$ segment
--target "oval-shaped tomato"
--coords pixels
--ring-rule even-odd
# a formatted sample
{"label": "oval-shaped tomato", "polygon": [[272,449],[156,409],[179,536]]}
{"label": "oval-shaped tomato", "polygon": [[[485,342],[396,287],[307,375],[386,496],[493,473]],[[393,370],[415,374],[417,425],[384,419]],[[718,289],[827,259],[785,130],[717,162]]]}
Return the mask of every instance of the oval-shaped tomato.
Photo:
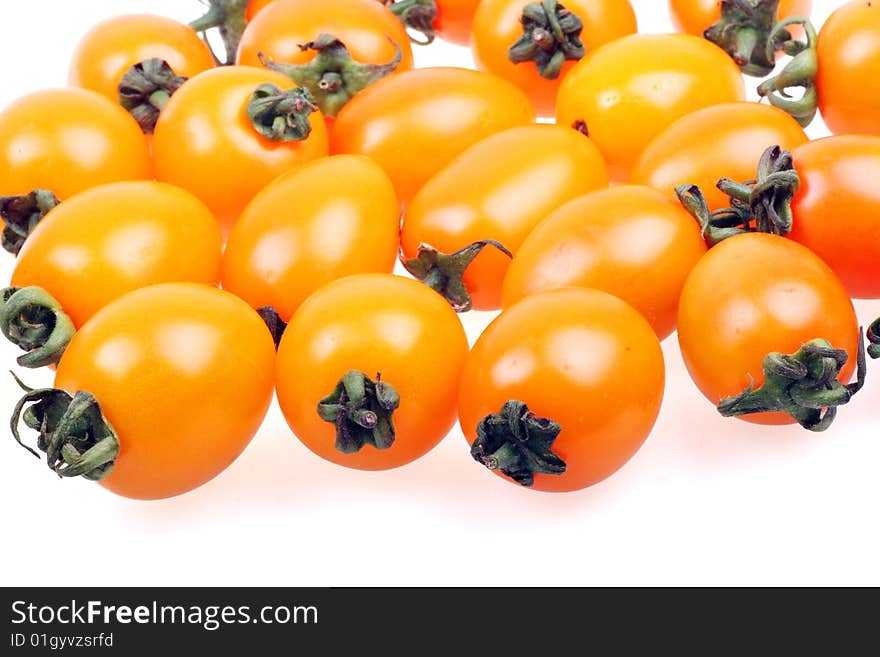
{"label": "oval-shaped tomato", "polygon": [[[678,333],[682,354],[691,376],[704,395],[715,404],[724,398],[735,397],[753,384],[757,388],[764,383],[763,360],[769,353],[795,354],[807,341],[825,339],[834,347],[848,352],[849,360],[841,373],[841,381],[850,381],[858,355],[859,329],[852,303],[844,287],[825,263],[806,248],[789,239],[763,233],[748,233],[729,238],[711,249],[692,271],[684,286],[679,307]],[[742,418],[760,424],[792,424],[795,420],[787,414],[775,412],[747,415]]]}
{"label": "oval-shaped tomato", "polygon": [[[583,26],[582,32],[570,36],[564,48],[559,41],[555,42],[556,49],[563,54],[572,46],[571,57],[558,71],[554,66],[555,77],[549,79],[539,72],[539,64],[544,67],[547,50],[535,45],[535,60],[511,61],[510,49],[524,37],[523,12],[527,5],[534,4],[534,0],[481,0],[474,18],[472,45],[475,59],[479,67],[492,72],[510,81],[528,93],[540,116],[552,116],[555,111],[557,94],[562,79],[580,58],[604,44],[637,31],[636,16],[629,0],[565,0],[557,5],[557,11],[567,12],[580,20]],[[554,33],[549,17],[546,25],[530,27],[529,33],[535,38],[545,39]],[[555,14],[553,20],[560,20]],[[575,48],[578,43],[582,48]]]}
{"label": "oval-shaped tomato", "polygon": [[527,238],[514,258],[504,283],[503,294],[504,307],[508,307],[525,297],[548,290],[571,286],[599,289],[617,296],[630,304],[645,316],[661,340],[675,329],[679,296],[687,276],[706,250],[699,226],[681,206],[661,193],[646,187],[620,186],[608,190],[598,191],[567,203],[543,220]]}
{"label": "oval-shaped tomato", "polygon": [[502,79],[487,73],[455,68],[427,68],[406,72],[381,80],[356,96],[338,115],[331,134],[331,152],[336,153],[351,153],[367,155],[379,163],[391,177],[401,201],[408,202],[429,179],[468,147],[497,132],[533,122],[535,117],[530,101],[519,89]]}
{"label": "oval-shaped tomato", "polygon": [[[313,452],[334,463],[365,470],[383,470],[404,465],[428,453],[454,426],[459,378],[468,349],[466,335],[456,315],[440,296],[416,281],[387,274],[365,274],[337,280],[311,295],[296,312],[283,336],[278,353],[277,393],[280,406],[293,432]],[[347,387],[341,383],[348,373]]]}
{"label": "oval-shaped tomato", "polygon": [[26,195],[37,189],[49,190],[62,200],[87,189],[109,182],[150,179],[153,174],[148,144],[136,122],[123,108],[92,91],[68,88],[36,92],[14,102],[0,113],[0,196]]}
{"label": "oval-shaped tomato", "polygon": [[223,287],[247,301],[255,308],[272,307],[285,322],[310,294],[332,280],[353,274],[392,271],[398,248],[400,207],[390,180],[381,168],[366,157],[343,155],[315,161],[281,176],[259,193],[244,211],[228,240],[223,261]]}
{"label": "oval-shaped tomato", "polygon": [[[445,254],[453,254],[477,242],[493,239],[514,254],[531,231],[546,215],[562,204],[587,192],[607,186],[608,180],[605,164],[598,150],[589,139],[574,131],[549,125],[534,125],[508,130],[485,139],[463,153],[428,182],[416,196],[406,211],[401,238],[402,256],[407,259],[416,258],[422,244]],[[463,280],[475,309],[488,310],[500,308],[502,283],[510,263],[510,257],[492,247],[482,250],[464,272]],[[454,305],[459,305],[461,300],[450,299]]]}
{"label": "oval-shaped tomato", "polygon": [[312,131],[306,139],[295,141],[273,141],[257,132],[247,115],[246,108],[253,94],[261,85],[270,84],[284,91],[295,88],[294,84],[282,74],[252,67],[228,66],[208,71],[192,79],[175,93],[161,113],[153,139],[154,162],[158,179],[186,189],[196,195],[211,209],[224,231],[228,233],[244,208],[259,191],[278,176],[295,166],[326,155],[328,146],[326,127],[320,112],[316,111],[307,118]]}
{"label": "oval-shaped tomato", "polygon": [[[719,20],[721,12],[721,2],[717,0],[668,0],[673,23],[676,30],[696,36],[702,36],[706,29],[713,25]],[[778,21],[791,17],[809,17],[812,9],[812,0],[781,0],[777,12]]]}
{"label": "oval-shaped tomato", "polygon": [[633,35],[610,43],[580,61],[565,78],[560,88],[557,106],[557,123],[583,130],[594,139],[605,157],[614,179],[626,180],[635,161],[650,141],[679,118],[704,107],[745,99],[744,83],[739,69],[723,51],[705,40],[687,35]]}
{"label": "oval-shaped tomato", "polygon": [[727,177],[739,182],[754,179],[760,157],[768,147],[779,145],[788,150],[807,142],[808,138],[799,124],[791,116],[773,106],[750,102],[739,102],[718,105],[696,111],[678,120],[652,140],[636,162],[631,177],[632,183],[651,186],[674,197],[675,187],[685,184],[696,184],[703,191],[710,209],[714,210],[729,206],[730,200],[715,186],[720,178]]}
{"label": "oval-shaped tomato", "polygon": [[819,98],[819,108],[826,125],[832,133],[872,134],[880,136],[880,3],[863,0],[856,0],[847,3],[836,10],[823,25],[819,34],[817,47],[819,66],[816,82]]}
{"label": "oval-shaped tomato", "polygon": [[[598,483],[620,469],[638,450],[655,424],[664,392],[665,372],[663,356],[657,337],[643,317],[624,302],[601,291],[574,288],[547,292],[527,298],[505,310],[476,342],[464,368],[459,398],[460,422],[475,459],[509,480],[543,491],[573,491]],[[518,440],[516,434],[529,438]]]}

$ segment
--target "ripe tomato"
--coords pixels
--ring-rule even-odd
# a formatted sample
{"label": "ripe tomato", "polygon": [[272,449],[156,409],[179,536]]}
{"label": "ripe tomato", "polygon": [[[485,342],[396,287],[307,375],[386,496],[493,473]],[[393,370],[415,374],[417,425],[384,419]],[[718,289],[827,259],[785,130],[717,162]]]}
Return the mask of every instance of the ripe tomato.
{"label": "ripe tomato", "polygon": [[258,194],[245,210],[229,238],[223,261],[223,287],[249,302],[255,308],[272,307],[285,322],[310,294],[330,281],[353,274],[392,271],[398,248],[400,207],[390,180],[378,165],[363,156],[342,155],[315,161],[281,176]]}
{"label": "ripe tomato", "polygon": [[[664,360],[657,338],[644,318],[624,302],[601,291],[571,288],[543,293],[527,298],[505,310],[476,342],[465,366],[459,397],[460,422],[475,459],[501,475],[540,491],[573,491],[598,483],[620,469],[637,451],[653,427],[660,408],[665,382]],[[528,432],[529,440],[517,440],[512,431]],[[548,467],[534,469],[527,466],[537,461]]]}
{"label": "ripe tomato", "polygon": [[[713,25],[720,19],[721,0],[668,0],[673,23],[677,31],[684,32],[696,36],[702,36],[706,29]],[[796,16],[808,17],[812,9],[812,0],[781,0],[777,12],[777,18],[781,20]]]}
{"label": "ripe tomato", "polygon": [[257,15],[259,13],[276,0],[249,0],[246,10],[246,17],[248,21],[253,20]]}
{"label": "ripe tomato", "polygon": [[471,43],[473,21],[476,10],[482,0],[435,0],[437,7],[437,16],[434,22],[435,30],[440,37],[449,42],[466,46]]}
{"label": "ripe tomato", "polygon": [[[280,406],[293,432],[313,452],[334,463],[365,470],[381,470],[402,466],[424,455],[444,437],[454,424],[459,377],[469,348],[465,333],[453,310],[436,294],[419,282],[387,274],[365,274],[334,281],[312,295],[300,306],[283,336],[278,353],[277,393]],[[339,399],[340,383],[350,372],[356,381],[345,389],[345,399]],[[349,401],[350,413],[345,413],[344,402]],[[386,420],[394,426],[389,432]]]}
{"label": "ripe tomato", "polygon": [[173,186],[154,182],[123,182],[98,187],[82,193],[61,204],[47,215],[27,240],[20,254],[12,278],[13,287],[39,286],[57,300],[76,326],[80,327],[99,310],[115,299],[132,290],[164,282],[187,281],[216,286],[219,281],[222,239],[216,222],[208,209],[194,196]]}
{"label": "ripe tomato", "polygon": [[[556,11],[564,10],[581,20],[583,31],[570,35],[565,47],[574,48],[570,53],[571,58],[560,67],[554,63],[542,76],[534,59],[522,61],[511,59],[510,49],[524,37],[523,12],[527,5],[534,4],[533,0],[481,0],[474,18],[472,45],[475,59],[479,67],[494,73],[510,81],[528,93],[540,116],[550,116],[554,114],[560,82],[576,61],[604,44],[637,31],[636,17],[629,0],[566,0],[556,5]],[[544,26],[535,27],[542,38],[551,38],[554,32],[548,20]],[[532,46],[541,57],[541,63],[550,51]],[[552,51],[564,52],[562,44],[557,40]],[[552,20],[559,20],[556,14]]]}
{"label": "ripe tomato", "polygon": [[[494,240],[514,254],[532,229],[550,212],[567,201],[608,184],[606,168],[598,150],[588,138],[571,130],[547,125],[535,125],[511,129],[487,138],[467,150],[429,181],[415,197],[405,213],[401,237],[402,257],[409,259],[418,257],[420,245],[427,245],[442,253],[453,254],[479,241]],[[484,310],[497,309],[501,304],[501,287],[510,262],[509,256],[496,249],[484,249],[465,270],[463,280],[475,308]],[[454,306],[468,308],[462,299],[450,298]]]}
{"label": "ripe tomato", "polygon": [[118,105],[91,91],[68,88],[36,92],[14,102],[0,113],[0,196],[25,195],[36,189],[49,190],[62,200],[84,190],[109,182],[150,179],[153,174],[147,142],[134,119]]}
{"label": "ripe tomato", "polygon": [[834,133],[871,134],[880,135],[880,45],[880,3],[863,0],[847,2],[831,15],[821,29],[818,40],[819,73],[816,81],[819,97],[819,108],[826,125]]}
{"label": "ripe tomato", "polygon": [[674,197],[675,186],[694,183],[703,191],[710,209],[715,210],[729,205],[729,199],[715,185],[724,176],[740,182],[754,178],[757,164],[765,150],[770,146],[779,145],[788,150],[807,142],[808,138],[801,127],[791,116],[772,106],[749,102],[739,102],[718,105],[696,111],[678,120],[652,140],[635,164],[631,177],[633,183],[651,186]]}
{"label": "ripe tomato", "polygon": [[211,70],[192,79],[174,95],[160,115],[153,141],[154,160],[158,179],[191,191],[211,209],[227,234],[248,202],[272,180],[293,167],[327,154],[327,132],[322,116],[317,111],[306,119],[312,131],[305,140],[273,141],[257,132],[246,112],[249,101],[257,88],[267,83],[285,91],[296,87],[289,79],[275,72],[249,67],[230,66]]}
{"label": "ripe tomato", "polygon": [[379,163],[391,177],[400,199],[407,203],[429,179],[468,147],[497,132],[534,122],[534,111],[527,97],[513,85],[490,74],[458,68],[429,68],[406,72],[379,81],[357,96],[339,112],[331,134],[331,152],[336,153],[353,153],[367,155]]}
{"label": "ripe tomato", "polygon": [[851,296],[858,298],[880,298],[880,190],[876,187],[880,176],[880,137],[864,136],[836,136],[801,145],[793,151],[794,163],[802,184],[792,202],[794,218],[793,229],[789,237],[805,245],[822,258],[841,279]]}
{"label": "ripe tomato", "polygon": [[508,307],[521,299],[547,290],[573,286],[599,289],[619,297],[641,312],[650,323],[661,340],[675,329],[679,296],[687,276],[706,250],[698,224],[680,205],[661,193],[645,187],[620,186],[592,193],[567,203],[544,219],[524,242],[514,258],[504,283],[503,294],[504,306]]}
{"label": "ripe tomato", "polygon": [[678,119],[701,108],[744,99],[744,84],[739,69],[722,50],[702,39],[686,35],[636,35],[617,40],[589,55],[575,66],[565,78],[560,88],[557,106],[557,123],[586,131],[596,142],[607,161],[613,178],[620,181],[626,180],[635,161],[650,141]]}
{"label": "ripe tomato", "polygon": [[[841,373],[840,381],[849,382],[858,355],[859,329],[852,303],[844,287],[825,263],[807,249],[789,239],[762,233],[748,233],[729,238],[711,249],[692,271],[683,289],[679,309],[678,332],[681,350],[688,369],[697,386],[709,400],[716,404],[723,398],[736,397],[753,382],[756,388],[764,383],[762,362],[770,352],[793,354],[806,342],[821,338],[850,356]],[[743,416],[748,421],[763,424],[791,424],[795,420],[787,414],[773,412]]]}

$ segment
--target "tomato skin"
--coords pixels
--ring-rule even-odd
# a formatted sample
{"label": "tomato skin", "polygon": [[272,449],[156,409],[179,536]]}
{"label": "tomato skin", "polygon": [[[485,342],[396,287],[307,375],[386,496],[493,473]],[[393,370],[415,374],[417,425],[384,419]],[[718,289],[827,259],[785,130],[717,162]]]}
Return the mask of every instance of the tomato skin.
{"label": "tomato skin", "polygon": [[150,287],[130,293],[102,309],[74,336],[58,367],[54,385],[71,393],[82,390],[93,393],[120,440],[121,450],[112,473],[100,484],[117,494],[135,499],[159,499],[182,494],[209,481],[234,461],[256,433],[271,402],[274,378],[274,345],[266,326],[252,309],[229,293],[198,284],[176,283]]}
{"label": "tomato skin", "polygon": [[477,424],[487,415],[497,413],[508,400],[522,401],[538,416],[557,421],[563,427],[552,448],[568,465],[564,475],[536,474],[533,489],[544,491],[573,491],[598,483],[620,469],[637,451],[655,424],[664,392],[665,370],[663,357],[657,337],[642,316],[624,302],[601,291],[571,288],[534,295],[506,309],[487,329],[474,346],[464,370],[459,397],[460,422],[468,443],[475,441]]}
{"label": "tomato skin", "polygon": [[[453,253],[475,242],[488,239],[498,241],[514,254],[532,229],[549,213],[562,204],[587,192],[607,186],[608,180],[605,165],[598,150],[589,139],[573,131],[549,125],[533,125],[508,130],[485,139],[463,153],[428,182],[416,196],[406,211],[401,236],[402,253],[407,258],[417,257],[420,244],[427,244],[444,253]],[[489,310],[501,308],[501,286],[510,263],[510,257],[491,247],[483,250],[466,270],[464,281],[476,309]]]}
{"label": "tomato skin", "polygon": [[661,340],[675,329],[679,296],[687,276],[707,250],[696,222],[680,205],[653,189],[634,186],[619,186],[611,189],[595,192],[571,201],[548,216],[529,235],[514,258],[504,283],[503,294],[504,307],[509,307],[523,298],[549,290],[572,286],[598,289],[614,295],[629,303],[647,319]]}
{"label": "tomato skin", "polygon": [[[536,66],[531,62],[516,64],[510,61],[507,51],[524,35],[521,20],[524,8],[533,0],[481,0],[474,17],[472,45],[475,59],[480,68],[494,73],[508,80],[528,93],[540,116],[552,116],[555,110],[557,93],[562,79],[577,62],[567,61],[556,80],[547,80],[539,74]],[[608,42],[637,32],[636,14],[628,0],[567,0],[564,4],[565,8],[581,18],[585,24],[581,39],[588,54]]]}
{"label": "tomato skin", "polygon": [[359,94],[342,109],[335,122],[331,136],[331,152],[364,154],[378,162],[391,177],[401,201],[408,202],[429,179],[470,146],[495,133],[535,121],[534,110],[526,95],[509,83],[488,73],[448,67],[409,71],[381,80]]}
{"label": "tomato skin", "polygon": [[106,183],[128,180],[144,180],[152,178],[152,167],[148,145],[141,130],[135,121],[125,110],[92,91],[68,88],[40,91],[20,98],[0,112],[0,196],[25,195],[36,189],[48,189],[62,201],[81,191]]}
{"label": "tomato skin", "polygon": [[[730,238],[713,247],[696,266],[687,280],[680,300],[678,330],[680,346],[688,370],[699,389],[715,405],[723,398],[738,395],[753,382],[759,388],[764,380],[762,365],[764,357],[771,352],[793,354],[806,342],[819,338],[827,339],[834,347],[848,351],[849,360],[841,373],[841,381],[848,381],[854,372],[859,340],[859,328],[851,300],[843,286],[826,264],[806,248],[784,237],[750,232]],[[741,418],[757,424],[793,424],[795,419],[783,413],[759,413]]]}
{"label": "tomato skin", "polygon": [[208,209],[191,194],[169,185],[153,182],[121,182],[102,186],[83,192],[57,207],[44,218],[27,240],[19,255],[12,278],[14,287],[40,286],[58,301],[77,327],[81,326],[100,309],[127,292],[159,283],[182,281],[216,286],[219,281],[222,238],[216,222]]}
{"label": "tomato skin", "polygon": [[[388,274],[365,274],[334,281],[314,294],[301,305],[284,334],[278,351],[277,394],[281,408],[292,430],[309,449],[328,461],[356,469],[381,470],[402,466],[426,454],[449,432],[455,422],[458,382],[468,349],[465,333],[455,313],[441,297],[424,285],[413,280]],[[354,454],[345,455],[335,449],[335,426],[320,419],[317,413],[318,402],[332,391],[341,378],[350,370],[358,370],[372,376],[378,373],[399,392],[402,401],[392,417],[396,430],[396,439],[389,449],[380,451],[369,445]]]}
{"label": "tomato skin", "polygon": [[474,17],[481,0],[436,0],[438,12],[437,17],[434,22],[435,29],[440,37],[449,42],[465,46],[470,45],[472,36]]}
{"label": "tomato skin", "polygon": [[725,177],[738,181],[754,180],[758,163],[764,150],[778,144],[789,151],[809,140],[803,129],[791,116],[773,106],[749,102],[738,102],[718,105],[698,110],[678,120],[652,140],[636,162],[631,177],[632,183],[650,186],[667,193],[674,198],[675,187],[684,184],[696,184],[702,189],[711,210],[729,207],[730,201],[716,186],[719,179]]}
{"label": "tomato skin", "polygon": [[793,151],[795,167],[800,176],[801,186],[792,203],[794,216],[793,229],[789,237],[806,246],[823,259],[840,278],[852,297],[880,299],[880,191],[877,186],[880,175],[880,137],[866,136],[834,136],[802,145]]}
{"label": "tomato skin", "polygon": [[743,78],[733,61],[719,48],[699,37],[677,35],[636,35],[623,38],[602,47],[579,62],[567,75],[560,88],[557,105],[557,124],[568,127],[582,121],[604,155],[614,181],[626,181],[635,161],[650,141],[678,119],[701,108],[745,99]]}
{"label": "tomato skin", "polygon": [[[696,36],[702,36],[704,31],[719,20],[721,4],[720,0],[669,0],[669,6],[674,27],[677,31],[686,33]],[[794,16],[809,17],[812,9],[812,0],[781,0],[777,14],[779,20]]]}
{"label": "tomato skin", "polygon": [[399,236],[399,205],[391,182],[381,168],[366,157],[343,155],[315,161],[281,176],[259,193],[245,210],[229,238],[223,261],[223,287],[249,302],[255,308],[272,306],[284,321],[288,321],[298,306],[313,292],[332,280],[353,274],[373,272],[391,272],[396,262]]}
{"label": "tomato skin", "polygon": [[224,231],[228,233],[247,203],[267,184],[289,169],[327,154],[327,131],[322,115],[317,111],[310,116],[311,135],[304,141],[274,142],[258,134],[247,117],[245,108],[256,87],[267,82],[286,90],[296,87],[289,79],[278,73],[253,67],[227,66],[208,71],[189,81],[174,94],[161,113],[154,133],[153,150],[157,178],[188,190],[197,196],[211,209]]}
{"label": "tomato skin", "polygon": [[191,28],[176,21],[164,17],[144,14],[112,17],[97,24],[82,38],[71,59],[69,85],[94,90],[114,102],[119,102],[119,84],[123,75],[133,66],[150,58],[158,58],[166,61],[177,75],[189,78],[214,67],[215,63],[210,49]]}

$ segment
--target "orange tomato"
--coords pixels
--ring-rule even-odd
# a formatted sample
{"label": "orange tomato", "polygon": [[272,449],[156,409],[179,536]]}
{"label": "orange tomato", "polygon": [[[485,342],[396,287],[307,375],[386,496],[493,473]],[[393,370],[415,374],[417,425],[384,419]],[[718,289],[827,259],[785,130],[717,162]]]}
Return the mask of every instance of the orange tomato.
{"label": "orange tomato", "polygon": [[245,210],[229,238],[223,261],[223,287],[249,302],[254,308],[271,307],[287,322],[300,304],[314,291],[333,280],[353,274],[392,271],[398,250],[400,207],[390,180],[378,165],[363,156],[341,155],[316,161],[281,176],[258,194]]}
{"label": "orange tomato", "polygon": [[143,134],[135,121],[125,110],[92,91],[70,88],[36,92],[19,99],[0,112],[0,196],[25,195],[38,188],[50,191],[62,200],[87,189],[109,182],[150,179],[153,175],[148,146]]}
{"label": "orange tomato", "polygon": [[[689,372],[702,393],[715,405],[723,398],[738,396],[751,384],[760,387],[765,380],[761,362],[770,353],[794,354],[806,342],[821,338],[827,340],[834,348],[846,350],[849,360],[841,373],[841,381],[847,382],[852,375],[858,352],[859,329],[852,303],[844,287],[825,263],[806,248],[788,239],[768,234],[748,233],[729,238],[711,249],[692,271],[683,289],[679,309],[678,333],[681,350]],[[786,414],[774,412],[743,416],[746,421],[762,424],[792,424],[795,420]]]}
{"label": "orange tomato", "polygon": [[[677,31],[684,32],[696,36],[702,36],[704,31],[719,20],[721,4],[720,0],[669,0],[669,7],[671,12],[673,23]],[[780,0],[777,16],[779,20],[797,16],[808,17],[812,9],[812,0]]]}
{"label": "orange tomato", "polygon": [[[540,116],[552,116],[555,110],[557,93],[562,79],[574,65],[576,61],[566,61],[556,79],[547,79],[540,74],[535,63],[531,61],[515,63],[509,58],[509,50],[524,34],[522,20],[524,8],[534,0],[481,0],[474,16],[472,45],[475,59],[479,67],[505,78],[528,93]],[[565,0],[559,4],[581,19],[584,27],[579,39],[588,53],[609,42],[637,31],[637,23],[635,14],[629,0]]]}
{"label": "orange tomato", "polygon": [[119,495],[140,499],[158,499],[178,495],[200,486],[219,474],[239,456],[259,427],[272,399],[275,351],[271,336],[259,316],[246,304],[229,293],[197,284],[171,283],[135,291],[106,306],[76,334],[59,363],[54,386],[72,394],[81,390],[93,394],[118,438],[120,448],[113,470],[100,484]]}
{"label": "orange tomato", "polygon": [[471,42],[473,21],[476,10],[482,0],[435,0],[437,5],[437,16],[434,22],[435,29],[440,37],[447,41],[457,44],[468,46]]}
{"label": "orange tomato", "polygon": [[276,0],[249,0],[246,10],[246,19],[249,21],[253,20],[257,15],[259,13]]}
{"label": "orange tomato", "polygon": [[527,97],[513,85],[490,74],[458,68],[426,68],[402,73],[380,81],[356,96],[338,115],[331,134],[331,152],[336,153],[353,153],[367,155],[379,163],[391,177],[400,199],[407,203],[429,179],[468,147],[497,132],[534,122],[534,111]]}
{"label": "orange tomato", "polygon": [[[337,280],[316,292],[301,305],[284,333],[278,353],[277,394],[280,406],[293,432],[314,453],[334,463],[365,470],[381,470],[402,466],[424,455],[442,439],[454,425],[459,378],[468,349],[466,335],[454,311],[437,294],[416,281],[387,274],[365,274]],[[357,372],[395,388],[399,404],[389,416],[397,434],[389,448],[380,449],[367,442],[357,451],[340,452],[336,425],[319,417],[318,406],[348,372]]]}
{"label": "orange tomato", "polygon": [[557,123],[586,131],[597,144],[608,162],[613,180],[625,181],[635,161],[649,143],[676,120],[700,108],[744,99],[744,84],[739,69],[723,51],[705,40],[687,35],[635,35],[620,39],[601,48],[579,62],[565,78],[560,88],[557,106]]}
{"label": "orange tomato", "polygon": [[174,95],[161,113],[154,136],[153,149],[157,178],[191,191],[211,209],[224,231],[228,233],[244,208],[259,191],[275,178],[294,167],[327,154],[327,131],[320,111],[310,115],[311,135],[302,141],[272,141],[258,133],[247,116],[245,109],[254,91],[262,84],[272,84],[284,91],[296,87],[284,75],[252,67],[230,66],[212,70],[193,78]]}
{"label": "orange tomato", "polygon": [[610,293],[629,303],[647,319],[661,340],[675,329],[679,297],[687,276],[706,250],[698,224],[680,205],[659,192],[645,187],[621,186],[586,195],[559,208],[538,225],[527,238],[514,258],[504,283],[503,294],[504,306],[508,307],[525,297],[548,290],[571,286],[594,288]]}
{"label": "orange tomato", "polygon": [[[663,356],[657,337],[641,315],[621,300],[599,291],[574,288],[547,292],[524,299],[503,312],[478,339],[465,365],[459,397],[460,423],[476,459],[500,475],[541,491],[573,491],[598,483],[620,469],[640,448],[656,421],[664,391],[665,372]],[[506,413],[507,423],[496,421],[486,428],[490,439],[477,444],[479,426],[487,417],[496,416],[510,401],[525,403],[530,415]],[[522,452],[530,452],[551,467],[538,469],[532,481]],[[509,423],[528,429],[529,441],[515,439]],[[552,441],[547,455],[546,444],[538,444],[541,437]]]}
{"label": "orange tomato", "polygon": [[[515,254],[531,231],[546,215],[565,202],[593,190],[607,186],[608,180],[605,165],[598,150],[589,139],[571,130],[547,125],[535,125],[511,129],[487,138],[467,150],[429,181],[415,197],[405,213],[401,238],[402,256],[414,259],[423,243],[443,253],[452,254],[478,241],[495,240]],[[501,304],[501,287],[510,263],[509,257],[496,249],[489,248],[482,251],[468,267],[463,279],[475,308],[484,310],[497,309]]]}
{"label": "orange tomato", "polygon": [[635,164],[631,177],[632,183],[651,186],[674,197],[675,186],[694,183],[703,191],[710,209],[714,210],[729,206],[729,199],[715,185],[723,176],[740,182],[755,178],[757,164],[764,151],[771,146],[779,145],[788,150],[807,142],[808,138],[798,123],[789,115],[773,106],[749,102],[737,102],[718,105],[696,111],[678,120],[652,140]]}

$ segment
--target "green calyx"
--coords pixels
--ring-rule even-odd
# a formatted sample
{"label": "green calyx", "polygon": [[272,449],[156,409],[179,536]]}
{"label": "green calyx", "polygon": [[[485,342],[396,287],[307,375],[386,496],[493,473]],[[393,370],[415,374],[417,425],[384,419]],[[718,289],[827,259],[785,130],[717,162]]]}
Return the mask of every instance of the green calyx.
{"label": "green calyx", "polygon": [[498,242],[491,240],[483,240],[474,243],[452,254],[445,254],[426,244],[419,245],[418,254],[415,258],[408,259],[401,257],[401,261],[406,270],[417,279],[424,283],[443,296],[450,304],[456,312],[466,312],[472,310],[472,300],[463,279],[464,274],[473,261],[486,247],[491,246],[510,258],[513,257],[510,251]]}
{"label": "green calyx", "polygon": [[[801,126],[807,127],[816,116],[818,108],[818,93],[816,85],[818,70],[817,36],[815,28],[809,20],[804,18],[790,18],[779,23],[772,32],[768,49],[780,49],[792,58],[777,75],[763,82],[758,88],[759,96],[768,98],[772,105],[786,112],[796,119]],[[787,29],[792,24],[802,25],[806,36],[806,41],[802,42],[792,38]],[[802,95],[799,99],[794,97],[788,91],[794,88],[802,88]]]}
{"label": "green calyx", "polygon": [[489,469],[498,471],[525,487],[533,487],[535,474],[549,474],[558,475],[565,472],[566,464],[552,449],[555,441],[561,430],[560,425],[552,420],[535,416],[522,401],[507,401],[498,414],[486,416],[477,427],[477,438],[472,445],[471,454],[474,459]]}
{"label": "green calyx", "polygon": [[282,320],[280,316],[274,308],[270,306],[259,308],[256,312],[263,320],[271,334],[277,351],[284,332],[288,324]]}
{"label": "green calyx", "polygon": [[311,133],[310,115],[319,109],[309,91],[303,88],[295,88],[285,91],[272,84],[263,84],[258,87],[249,100],[246,111],[255,130],[264,137],[272,141],[286,142],[293,141],[302,141],[308,138]]}
{"label": "green calyx", "polygon": [[224,44],[225,56],[222,60],[215,55],[215,59],[219,64],[232,65],[235,61],[241,37],[247,25],[246,12],[249,0],[202,0],[203,4],[208,5],[208,10],[202,17],[190,23],[190,27],[201,35],[207,44],[206,34],[209,30],[217,29]]}
{"label": "green calyx", "polygon": [[0,215],[5,225],[2,235],[2,246],[7,252],[18,255],[26,240],[46,214],[60,203],[56,196],[49,190],[34,190],[27,195],[0,197]]}
{"label": "green calyx", "polygon": [[781,37],[790,38],[788,34],[783,35],[774,30],[778,12],[779,0],[721,0],[721,13],[719,21],[707,29],[703,36],[726,51],[745,74],[756,77],[764,77],[771,73],[775,67],[776,61],[775,53],[779,48]]}
{"label": "green calyx", "polygon": [[297,65],[271,62],[260,52],[260,60],[267,68],[281,73],[308,90],[325,116],[335,117],[342,108],[358,93],[372,84],[394,72],[399,66],[402,59],[402,51],[396,43],[397,54],[391,62],[379,65],[356,62],[344,44],[332,35],[322,34],[314,41],[299,46],[303,51],[314,50],[317,54],[310,63]]}
{"label": "green calyx", "polygon": [[75,333],[75,328],[70,318],[66,315],[58,302],[42,288],[33,286],[24,288],[10,287],[0,291],[0,330],[8,340],[27,352],[16,360],[21,367],[36,368],[57,364]]}
{"label": "green calyx", "polygon": [[20,445],[39,458],[38,452],[23,443],[19,430],[19,424],[23,421],[26,426],[38,433],[37,448],[46,454],[47,465],[59,476],[65,478],[81,476],[89,480],[98,481],[108,476],[112,470],[119,453],[120,446],[116,433],[104,417],[97,400],[88,392],[78,392],[74,395],[58,389],[30,389],[16,377],[18,383],[26,393],[15,406],[10,424],[13,436]]}
{"label": "green calyx", "polygon": [[375,382],[362,372],[352,370],[348,372],[339,382],[332,393],[319,402],[317,411],[321,419],[336,426],[336,449],[345,454],[355,454],[368,445],[380,450],[390,449],[395,439],[395,430],[392,418],[394,411],[400,406],[400,397],[393,386],[381,380],[381,374],[377,374]]}
{"label": "green calyx", "polygon": [[757,390],[752,384],[739,396],[723,399],[718,405],[719,412],[725,417],[738,416],[767,412],[781,412],[789,414],[803,427],[811,431],[819,432],[827,429],[835,419],[838,407],[847,404],[865,383],[866,363],[864,337],[860,336],[856,383],[844,384],[838,380],[841,370],[848,360],[847,351],[833,348],[829,342],[823,339],[815,339],[805,344],[795,354],[789,355],[774,352],[765,357],[763,364],[765,383]]}
{"label": "green calyx", "polygon": [[542,0],[538,2],[531,2],[525,6],[521,19],[524,35],[509,49],[508,58],[515,64],[533,62],[544,79],[553,80],[559,77],[563,64],[570,60],[577,61],[585,56],[585,48],[580,38],[584,25],[580,17],[568,10],[556,0]]}
{"label": "green calyx", "polygon": [[122,78],[119,85],[119,102],[136,120],[145,134],[152,134],[161,111],[171,97],[188,78],[177,75],[165,60],[154,58],[139,63],[129,69]]}
{"label": "green calyx", "polygon": [[[384,0],[383,4],[393,13],[394,13],[407,29],[413,42],[420,45],[430,45],[436,37],[434,23],[438,14],[438,10],[435,0]],[[423,35],[421,39],[414,37],[413,32]]]}
{"label": "green calyx", "polygon": [[868,327],[867,338],[869,343],[868,350],[868,354],[874,359],[880,359],[880,319],[878,319]]}

